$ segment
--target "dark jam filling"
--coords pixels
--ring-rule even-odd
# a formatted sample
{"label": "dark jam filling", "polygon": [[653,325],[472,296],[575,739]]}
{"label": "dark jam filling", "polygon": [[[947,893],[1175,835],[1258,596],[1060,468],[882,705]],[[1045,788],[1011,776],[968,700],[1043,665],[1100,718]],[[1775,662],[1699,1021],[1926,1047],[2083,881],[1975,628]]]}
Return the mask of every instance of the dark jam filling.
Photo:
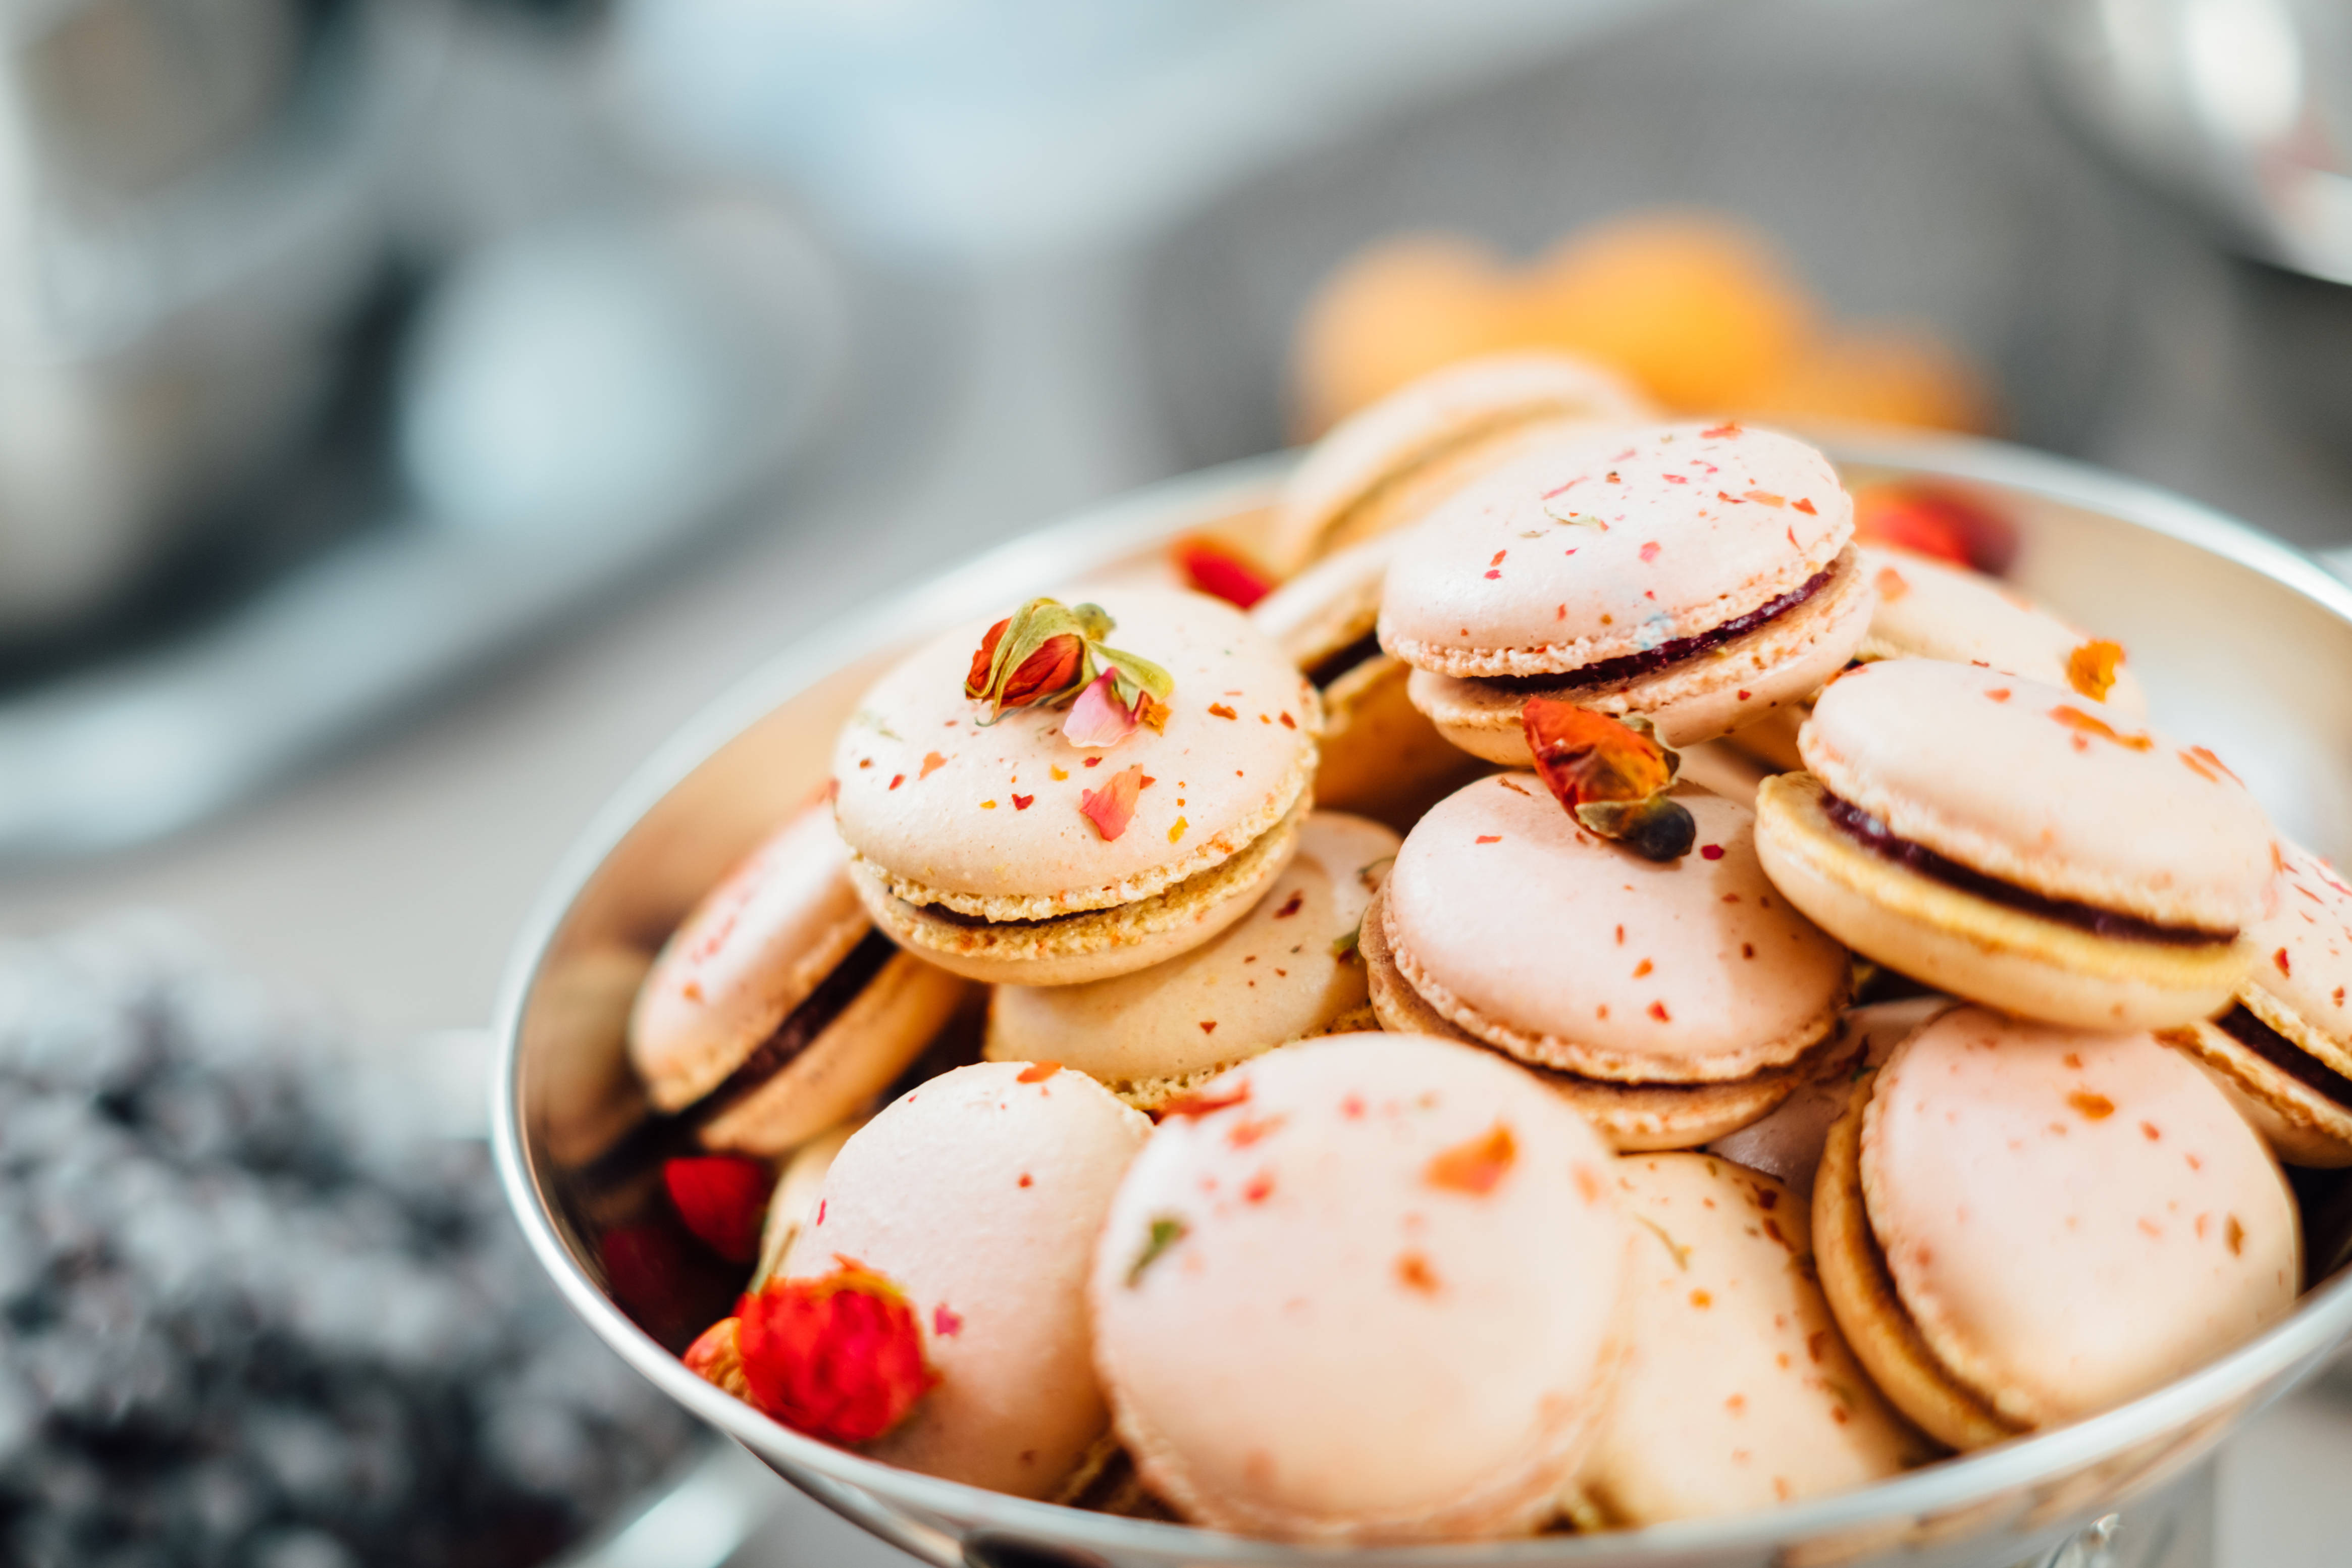
{"label": "dark jam filling", "polygon": [[1990,901],[2106,937],[2183,946],[2222,944],[2235,940],[2237,932],[2163,925],[2084,903],[2045,897],[1988,876],[1893,834],[1882,820],[1841,798],[1824,793],[1823,812],[1842,831],[1879,855],[1929,878]]}
{"label": "dark jam filling", "polygon": [[2278,1033],[2241,1003],[2216,1022],[2216,1026],[2283,1072],[2341,1109],[2352,1110],[2352,1081]]}
{"label": "dark jam filling", "polygon": [[698,1150],[694,1132],[772,1080],[846,1010],[898,950],[881,931],[870,929],[856,945],[731,1073],[703,1097],[674,1114],[647,1116],[581,1171],[581,1179],[590,1189],[622,1185],[660,1161]]}
{"label": "dark jam filling", "polygon": [[1725,622],[1706,632],[1669,641],[1645,651],[1607,659],[1562,673],[1483,679],[1482,684],[1516,690],[1535,691],[1611,684],[1641,677],[1727,643],[1766,625],[1807,602],[1828,584],[1835,569],[1827,568],[1790,592],[1774,598],[1755,610]]}
{"label": "dark jam filling", "polygon": [[1306,670],[1307,678],[1318,691],[1327,690],[1346,674],[1376,658],[1381,652],[1376,631],[1367,631],[1362,637],[1318,660]]}

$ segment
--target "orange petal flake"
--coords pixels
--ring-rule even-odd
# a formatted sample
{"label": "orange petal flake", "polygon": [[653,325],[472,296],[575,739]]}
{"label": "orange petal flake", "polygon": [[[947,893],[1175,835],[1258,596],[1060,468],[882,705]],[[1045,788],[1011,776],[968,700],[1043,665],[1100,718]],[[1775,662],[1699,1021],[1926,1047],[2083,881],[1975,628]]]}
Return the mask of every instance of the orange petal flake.
{"label": "orange petal flake", "polygon": [[1103,841],[1115,841],[1125,832],[1133,816],[1143,777],[1140,765],[1133,765],[1111,776],[1100,790],[1083,790],[1079,809],[1093,824]]}
{"label": "orange petal flake", "polygon": [[2119,645],[2106,639],[2091,639],[2070,652],[2067,666],[2068,682],[2074,690],[2090,700],[2104,701],[2113,686],[2125,654]]}
{"label": "orange petal flake", "polygon": [[1051,1078],[1063,1069],[1061,1064],[1055,1061],[1044,1060],[1028,1064],[1016,1077],[1016,1082],[1023,1084],[1037,1083]]}
{"label": "orange petal flake", "polygon": [[1486,1133],[1446,1149],[1433,1157],[1424,1170],[1424,1179],[1431,1186],[1475,1196],[1487,1195],[1500,1183],[1517,1159],[1516,1141],[1507,1124],[1499,1121]]}
{"label": "orange petal flake", "polygon": [[2153,738],[2146,732],[2129,733],[2118,731],[2104,721],[2072,706],[2062,704],[2050,710],[2050,716],[2078,733],[2095,737],[2131,751],[2145,752],[2153,748]]}

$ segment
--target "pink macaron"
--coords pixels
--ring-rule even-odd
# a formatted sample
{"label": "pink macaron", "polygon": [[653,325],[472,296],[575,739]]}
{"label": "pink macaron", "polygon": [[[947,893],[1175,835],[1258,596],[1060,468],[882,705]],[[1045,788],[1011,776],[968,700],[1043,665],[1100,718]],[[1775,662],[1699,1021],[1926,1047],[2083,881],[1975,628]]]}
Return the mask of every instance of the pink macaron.
{"label": "pink macaron", "polygon": [[715,887],[674,931],[637,991],[628,1026],[629,1053],[656,1110],[687,1120],[708,1147],[779,1154],[863,1109],[912,1063],[973,989],[964,980],[893,948],[874,928],[848,881],[846,855],[824,806],[800,811]]}
{"label": "pink macaron", "polygon": [[1423,1037],[1360,1034],[1307,1043],[1260,1058],[1210,1083],[1191,1112],[1166,1117],[1126,1177],[1104,1229],[1090,1283],[1097,1355],[1121,1436],[1147,1484],[1192,1522],[1222,1531],[1330,1544],[1471,1538],[1528,1532],[1547,1521],[1603,1405],[1613,1360],[1628,1233],[1612,1204],[1609,1152],[1588,1125],[1526,1073],[1489,1054]]}
{"label": "pink macaron", "polygon": [[819,1279],[850,1259],[887,1278],[913,1305],[935,1381],[902,1425],[868,1448],[876,1458],[925,1473],[1031,1498],[1055,1497],[1104,1432],[1108,1413],[1094,1371],[1083,1289],[1096,1239],[1123,1173],[1148,1134],[1150,1122],[1083,1074],[1020,1063],[983,1063],[958,1068],[902,1095],[847,1140],[824,1174],[814,1215],[801,1229],[783,1264],[785,1279]]}
{"label": "pink macaron", "polygon": [[1577,1482],[1579,1523],[1623,1528],[1751,1511],[1864,1487],[1930,1457],[1930,1446],[1884,1402],[1855,1363],[1821,1295],[1802,1201],[1775,1179],[1706,1154],[1630,1155],[1617,1162],[1618,1206],[1637,1227],[1626,1301],[1627,1348],[1609,1412]]}
{"label": "pink macaron", "polygon": [[2291,1310],[2303,1273],[2297,1211],[2275,1161],[2221,1091],[2189,1060],[2145,1034],[2088,1034],[1965,1006],[1945,1014],[1899,1045],[1831,1134],[1814,1195],[1814,1235],[1823,1288],[1849,1342],[1889,1400],[1941,1441],[1966,1449],[2096,1414],[2164,1385],[2251,1337]]}
{"label": "pink macaron", "polygon": [[1799,742],[1809,773],[1768,779],[1759,793],[1759,847],[1773,882],[1812,918],[1859,952],[1934,987],[2015,1013],[2086,1027],[2176,1026],[2225,1007],[2253,957],[2243,934],[2271,908],[2275,848],[2265,815],[2219,757],[2144,729],[2122,712],[2068,690],[1974,666],[1902,658],[1854,668],[1822,692]]}
{"label": "pink macaron", "polygon": [[1770,431],[1689,423],[1564,441],[1514,462],[1454,500],[1404,539],[1390,568],[1378,628],[1382,647],[1415,668],[1409,695],[1452,741],[1475,753],[1507,764],[1529,761],[1518,714],[1528,695],[1541,693],[1612,716],[1646,715],[1671,746],[1713,739],[1810,694],[1852,658],[1868,626],[1872,596],[1852,553],[1852,503],[1825,457],[1807,445]]}
{"label": "pink macaron", "polygon": [[1805,1075],[1807,1056],[1832,1032],[1850,988],[1849,955],[1799,912],[1768,882],[1754,853],[1752,813],[1734,803],[1688,786],[1674,792],[1696,822],[1694,850],[1676,860],[1654,863],[1584,828],[1532,774],[1499,774],[1466,786],[1433,809],[1411,832],[1369,916],[1363,945],[1375,1007],[1387,1028],[1416,1028],[1479,1042],[1538,1068],[1622,1149],[1689,1148],[1755,1120],[1785,1099]]}

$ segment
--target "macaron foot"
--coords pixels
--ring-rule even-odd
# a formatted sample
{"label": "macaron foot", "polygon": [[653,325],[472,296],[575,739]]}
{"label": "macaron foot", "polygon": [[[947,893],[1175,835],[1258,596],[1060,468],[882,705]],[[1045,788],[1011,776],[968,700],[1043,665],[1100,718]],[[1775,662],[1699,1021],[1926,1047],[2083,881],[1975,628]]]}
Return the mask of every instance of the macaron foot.
{"label": "macaron foot", "polygon": [[2105,936],[1977,895],[1874,853],[1836,826],[1825,813],[1826,786],[1808,773],[1768,778],[1758,791],[1756,845],[1763,868],[1776,887],[1804,914],[1847,946],[1928,985],[2021,1016],[2095,1029],[2170,1028],[2210,1016],[2226,1007],[2254,957],[2248,940],[2189,945]]}
{"label": "macaron foot", "polygon": [[987,921],[952,916],[932,907],[914,905],[892,892],[883,874],[862,858],[850,864],[850,879],[876,924],[901,946],[945,970],[986,983],[1054,986],[1129,974],[1205,943],[1244,916],[1294,854],[1308,805],[1302,795],[1273,826],[1234,854],[1188,879],[1132,902],[1047,920]]}
{"label": "macaron foot", "polygon": [[[1771,1112],[1805,1081],[1814,1059],[1810,1054],[1786,1068],[1769,1068],[1734,1081],[1687,1085],[1611,1083],[1512,1059],[1579,1111],[1617,1152],[1630,1153],[1693,1148],[1742,1129]],[[1376,895],[1360,938],[1359,952],[1366,965],[1373,1011],[1381,1028],[1390,1032],[1423,1034],[1506,1054],[1456,1026],[1419,994],[1397,969]]]}
{"label": "macaron foot", "polygon": [[1416,668],[1407,688],[1412,701],[1451,742],[1475,755],[1507,765],[1528,766],[1531,762],[1518,716],[1529,695],[1548,696],[1617,718],[1638,713],[1652,719],[1664,743],[1679,748],[1719,738],[1810,697],[1848,663],[1868,624],[1874,600],[1850,545],[1835,558],[1828,582],[1799,605],[1726,642],[1631,679],[1578,685],[1573,670],[1553,678],[1538,675],[1499,679],[1453,676]]}
{"label": "macaron foot", "polygon": [[1830,1131],[1813,1189],[1812,1245],[1822,1292],[1853,1352],[1886,1399],[1930,1437],[1962,1451],[1985,1447],[2021,1434],[2022,1429],[2003,1420],[1984,1399],[1957,1381],[1937,1360],[1902,1305],[1867,1217],[1861,1170],[1863,1114],[1875,1074],[1859,1079],[1846,1109]]}
{"label": "macaron foot", "polygon": [[2219,1085],[2284,1163],[2310,1168],[2336,1169],[2352,1166],[2352,1107],[2305,1081],[2213,1023],[2200,1021],[2175,1029],[2161,1030],[2157,1037],[2197,1061]]}

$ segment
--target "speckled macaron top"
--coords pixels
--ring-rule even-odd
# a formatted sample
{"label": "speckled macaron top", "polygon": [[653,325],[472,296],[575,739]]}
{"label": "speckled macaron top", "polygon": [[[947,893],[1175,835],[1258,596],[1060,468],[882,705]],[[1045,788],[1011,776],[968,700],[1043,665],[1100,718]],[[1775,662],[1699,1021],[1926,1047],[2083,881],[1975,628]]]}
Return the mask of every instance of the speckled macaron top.
{"label": "speckled macaron top", "polygon": [[2075,900],[2159,923],[2225,933],[2254,924],[2267,909],[2274,858],[2269,822],[2242,784],[2210,750],[2181,745],[2080,694],[1977,667],[1906,658],[1852,669],[1822,693],[1798,742],[1806,765],[1832,795],[1883,821],[1891,832],[1977,871],[2048,897]]}
{"label": "speckled macaron top", "polygon": [[1614,1170],[1619,1206],[1636,1228],[1629,1274],[1627,1349],[1615,1395],[1578,1486],[1609,1523],[1632,1526],[1738,1513],[1861,1488],[1927,1457],[1927,1445],[1886,1405],[1854,1362],[1815,1282],[1806,1205],[1780,1182],[1727,1161],[1696,1152],[1622,1156]]}
{"label": "speckled macaron top", "polygon": [[1944,1015],[1898,1047],[1878,1076],[1864,1119],[1861,1161],[1867,1212],[1903,1305],[1940,1363],[2013,1422],[2042,1426],[2109,1408],[2196,1368],[2287,1313],[2302,1280],[2294,1205],[2271,1153],[2216,1086],[2190,1060],[2143,1034],[2092,1035],[1964,1007]]}
{"label": "speckled macaron top", "polygon": [[2137,719],[2146,713],[2146,694],[2117,645],[2102,643],[1988,576],[1906,552],[1863,546],[1857,550],[1860,568],[1876,594],[1876,606],[1861,651],[1865,658],[1925,658],[1982,666],[2075,691]]}
{"label": "speckled macaron top", "polygon": [[2340,1059],[2352,1056],[2352,889],[2331,865],[2304,848],[2281,841],[2283,869],[2279,879],[2277,912],[2252,935],[2260,954],[2241,994],[2249,1008],[2272,1027],[2308,1046],[2335,1047],[2323,1053]]}
{"label": "speckled macaron top", "polygon": [[1277,500],[1272,534],[1280,569],[1293,572],[1305,563],[1337,518],[1412,469],[1461,445],[1518,425],[1582,418],[1629,422],[1647,416],[1651,404],[1616,374],[1589,362],[1555,354],[1525,353],[1491,355],[1454,364],[1418,380],[1347,418],[1316,444],[1286,482]]}
{"label": "speckled macaron top", "polygon": [[[1067,709],[1012,709],[992,725],[984,704],[964,695],[963,682],[990,621],[968,624],[929,642],[871,688],[841,734],[835,755],[835,814],[843,837],[901,899],[994,921],[1047,918],[1139,900],[1224,861],[1274,826],[1306,795],[1314,767],[1318,710],[1312,689],[1277,647],[1233,606],[1198,593],[1132,587],[1108,597],[1112,646],[1162,665],[1175,679],[1163,730],[1142,725],[1109,749],[1079,749],[1062,734]],[[1086,797],[1129,769],[1140,770],[1132,818],[1112,839],[1081,809]]]}
{"label": "speckled macaron top", "polygon": [[825,1173],[814,1216],[800,1230],[784,1262],[786,1278],[824,1276],[845,1256],[890,1279],[910,1299],[925,1336],[925,1354],[939,1378],[901,1427],[868,1448],[877,1458],[928,1473],[1028,1497],[1050,1497],[1104,1429],[1108,1415],[1094,1372],[1083,1289],[1096,1236],[1125,1170],[1149,1132],[1149,1121],[1082,1074],[1011,1062],[961,1067],[904,1093],[847,1140]]}
{"label": "speckled macaron top", "polygon": [[987,1052],[992,1057],[1058,1060],[1127,1092],[1165,1087],[1284,1042],[1313,1035],[1368,1004],[1364,968],[1353,951],[1357,929],[1401,842],[1396,833],[1375,822],[1339,813],[1316,812],[1302,824],[1297,855],[1247,916],[1202,947],[1136,973],[1078,985],[1052,987],[1000,986],[992,1000]]}
{"label": "speckled macaron top", "polygon": [[821,805],[797,814],[710,890],[671,936],[636,995],[628,1034],[630,1054],[656,1105],[666,1110],[680,1110],[718,1086],[847,954],[872,927],[845,873],[847,855]]}
{"label": "speckled macaron top", "polygon": [[1129,1173],[1105,1226],[1090,1285],[1099,1362],[1123,1438],[1150,1484],[1197,1523],[1292,1539],[1368,1542],[1488,1534],[1529,1529],[1545,1517],[1601,1403],[1616,1329],[1627,1234],[1611,1202],[1611,1155],[1589,1125],[1530,1076],[1488,1052],[1422,1036],[1337,1036],[1266,1055],[1210,1082],[1195,1113],[1165,1118]]}
{"label": "speckled macaron top", "polygon": [[1380,623],[1381,645],[1415,666],[1465,679],[1559,673],[1711,631],[1798,590],[1831,567],[1852,537],[1852,503],[1825,457],[1811,447],[1773,431],[1695,423],[1613,431],[1567,440],[1515,461],[1457,497],[1408,536],[1391,565]]}
{"label": "speckled macaron top", "polygon": [[1792,1059],[1831,1028],[1848,985],[1848,954],[1774,890],[1755,858],[1752,812],[1692,787],[1677,793],[1696,821],[1696,847],[1677,861],[1653,863],[1582,828],[1530,773],[1481,779],[1440,803],[1409,834],[1385,887],[1386,933],[1400,970],[1415,990],[1465,1030],[1544,1065],[1629,1081],[1691,1081],[1735,1078]]}

